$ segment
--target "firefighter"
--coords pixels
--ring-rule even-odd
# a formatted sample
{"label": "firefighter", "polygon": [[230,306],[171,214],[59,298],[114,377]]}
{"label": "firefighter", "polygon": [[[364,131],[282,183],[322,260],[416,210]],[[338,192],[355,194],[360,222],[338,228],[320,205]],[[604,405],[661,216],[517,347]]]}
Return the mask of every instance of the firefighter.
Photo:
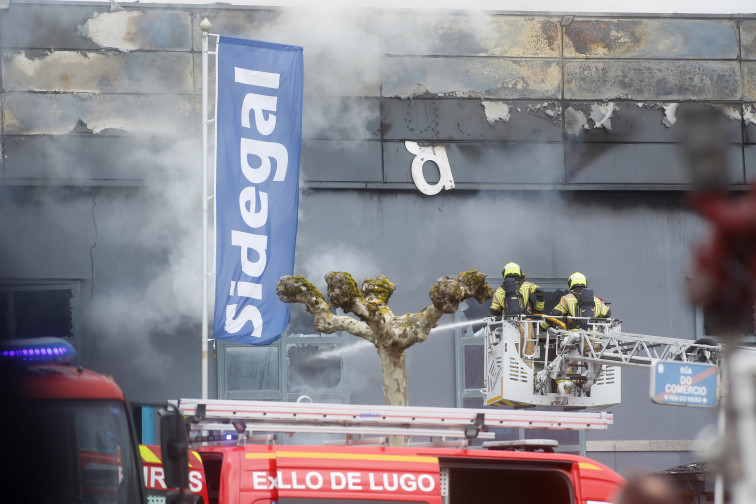
{"label": "firefighter", "polygon": [[491,314],[495,316],[512,316],[538,314],[542,313],[544,308],[544,292],[541,287],[531,282],[525,281],[525,276],[517,263],[511,262],[504,266],[502,273],[504,280],[501,286],[495,291],[490,309]]}
{"label": "firefighter", "polygon": [[[562,297],[550,314],[551,318],[562,317],[568,317],[565,324],[568,330],[588,329],[590,319],[607,318],[611,317],[611,310],[602,299],[593,295],[593,290],[587,287],[587,279],[581,272],[575,272],[568,278],[567,282],[570,292]],[[571,379],[556,379],[559,388],[560,394],[569,393],[573,385]],[[574,361],[567,361],[566,373],[568,377],[574,374],[578,367]],[[541,328],[548,329],[554,323],[546,318],[541,324]],[[589,346],[582,346],[583,355],[588,355],[590,351]],[[569,338],[565,337],[565,343]]]}
{"label": "firefighter", "polygon": [[[525,315],[542,314],[544,307],[544,292],[541,287],[531,282],[525,281],[525,276],[517,263],[511,262],[505,265],[502,271],[503,281],[501,286],[495,291],[490,309],[491,314],[495,316],[515,317]],[[517,325],[520,332],[520,344],[521,354],[527,365],[532,366],[532,357],[535,351],[535,328],[533,323],[524,322]]]}
{"label": "firefighter", "polygon": [[[609,318],[611,314],[611,310],[602,299],[593,295],[593,290],[587,287],[587,279],[581,272],[574,272],[567,281],[570,292],[562,297],[559,302],[550,313],[550,317],[584,317],[580,319],[569,318],[566,322],[567,330],[588,329],[588,319]],[[553,323],[545,319],[541,324],[542,329],[548,329]]]}

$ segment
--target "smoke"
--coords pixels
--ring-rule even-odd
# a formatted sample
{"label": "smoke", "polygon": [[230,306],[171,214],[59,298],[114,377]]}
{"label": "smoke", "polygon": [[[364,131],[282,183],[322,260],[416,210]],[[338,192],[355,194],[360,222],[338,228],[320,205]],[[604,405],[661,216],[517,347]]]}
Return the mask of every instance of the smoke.
{"label": "smoke", "polygon": [[[564,214],[565,208],[564,201],[553,193],[533,191],[503,196],[494,192],[484,191],[472,195],[468,193],[458,194],[449,202],[450,195],[436,203],[428,201],[428,215],[416,239],[417,248],[428,250],[420,255],[433,256],[433,261],[420,261],[418,273],[423,272],[424,279],[419,276],[413,276],[417,283],[425,283],[429,286],[440,275],[455,276],[462,271],[477,269],[491,277],[499,277],[502,265],[510,261],[518,262],[528,276],[552,276],[555,265],[555,260],[551,246],[554,234],[556,215]],[[444,250],[444,254],[434,255],[433,250]],[[572,238],[567,234],[561,238],[566,241]],[[433,274],[429,267],[440,268]],[[440,263],[441,255],[447,264]]]}
{"label": "smoke", "polygon": [[300,265],[295,265],[295,275],[300,271],[325,295],[327,288],[324,278],[325,274],[331,271],[344,271],[350,273],[359,285],[365,278],[377,276],[384,273],[370,251],[351,246],[346,242],[341,243],[337,242],[330,245],[321,244],[310,250]]}
{"label": "smoke", "polygon": [[[452,15],[445,11],[431,10],[410,13],[399,10],[351,9],[329,9],[319,6],[315,8],[284,9],[269,17],[258,16],[251,20],[251,26],[241,26],[224,20],[219,26],[230,33],[261,40],[303,46],[305,71],[304,130],[306,139],[339,139],[341,149],[356,145],[342,140],[380,138],[380,98],[382,86],[382,69],[393,54],[409,55],[444,54],[496,55],[501,43],[496,17],[480,11],[457,12]],[[522,37],[515,27],[513,37]]]}
{"label": "smoke", "polygon": [[380,44],[375,24],[377,10],[344,10],[336,11],[318,8],[282,9],[274,20],[268,20],[254,27],[255,38],[266,41],[301,46],[305,53],[306,94],[313,96],[375,96],[378,90],[376,86],[379,69],[375,64],[378,60]]}
{"label": "smoke", "polygon": [[581,236],[561,226],[569,212],[564,200],[553,192],[527,191],[503,194],[496,191],[467,192],[452,190],[430,197],[415,193],[317,191],[309,193],[300,207],[305,215],[319,216],[319,221],[300,223],[295,274],[304,274],[321,289],[325,289],[323,275],[329,271],[349,271],[359,284],[365,277],[386,276],[398,287],[389,303],[394,313],[416,312],[431,303],[427,293],[438,278],[476,269],[494,278],[499,277],[502,266],[509,261],[519,261],[528,277],[565,276],[573,271],[560,272],[559,258],[562,248],[581,241]]}
{"label": "smoke", "polygon": [[[5,188],[0,218],[7,239],[0,248],[0,263],[4,278],[69,279],[80,286],[75,302],[74,320],[81,323],[82,347],[78,349],[83,363],[88,367],[114,375],[127,387],[143,380],[159,378],[184,358],[187,330],[193,327],[193,354],[197,356],[199,348],[198,324],[201,304],[201,211],[199,159],[195,140],[145,136],[112,137],[85,134],[81,135],[61,135],[54,139],[30,136],[19,144],[27,150],[26,175],[31,176],[44,169],[51,180],[94,180],[108,178],[102,186]],[[96,170],[102,170],[108,177],[97,177]]]}
{"label": "smoke", "polygon": [[379,138],[379,111],[377,100],[371,100],[364,97],[378,97],[380,88],[380,43],[375,23],[375,10],[332,10],[319,8],[281,9],[273,19],[267,19],[251,28],[247,36],[260,40],[303,47],[305,76],[303,126],[306,139],[334,138],[345,139],[362,139]]}
{"label": "smoke", "polygon": [[459,10],[453,13],[436,10],[428,10],[412,12],[394,11],[384,10],[382,14],[381,29],[385,52],[389,54],[416,55],[458,55],[462,54],[475,55],[494,55],[499,42],[496,23],[499,18],[481,10]]}
{"label": "smoke", "polygon": [[[92,282],[93,296],[88,322],[94,336],[96,346],[91,357],[96,363],[102,355],[99,351],[135,355],[132,349],[139,348],[138,357],[127,366],[144,377],[157,378],[164,375],[166,363],[176,358],[174,344],[184,328],[196,326],[200,318],[201,306],[201,209],[199,159],[195,141],[187,139],[169,143],[163,150],[148,149],[131,152],[134,164],[156,167],[144,179],[146,187],[139,191],[120,193],[105,202],[95,197],[93,214],[97,232],[92,248],[92,257],[95,274]],[[121,252],[114,262],[108,254],[115,250]],[[199,349],[199,330],[195,338]]]}

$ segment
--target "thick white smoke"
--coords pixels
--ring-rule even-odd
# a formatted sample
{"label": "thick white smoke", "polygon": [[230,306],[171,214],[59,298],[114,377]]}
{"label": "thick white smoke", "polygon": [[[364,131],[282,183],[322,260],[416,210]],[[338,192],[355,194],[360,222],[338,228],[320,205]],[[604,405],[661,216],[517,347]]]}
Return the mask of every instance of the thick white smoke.
{"label": "thick white smoke", "polygon": [[[133,161],[160,167],[158,171],[146,175],[144,188],[135,193],[126,191],[108,199],[100,197],[94,212],[99,236],[92,249],[93,267],[95,271],[92,287],[94,294],[88,322],[96,342],[95,351],[90,357],[95,365],[105,353],[121,352],[125,356],[135,356],[129,366],[146,377],[157,378],[165,373],[164,366],[172,361],[178,332],[187,327],[196,327],[201,311],[201,231],[200,158],[194,139],[174,143],[159,153],[152,151],[133,152]],[[186,342],[199,350],[199,334],[183,335]],[[123,262],[111,262],[107,255],[119,250],[124,254]]]}
{"label": "thick white smoke", "polygon": [[[347,243],[336,244],[322,244],[308,251],[301,264],[301,271],[322,293],[326,294],[327,287],[323,276],[330,271],[344,271],[350,273],[359,285],[366,278],[381,275],[381,268],[370,250],[359,250]],[[298,269],[294,274],[299,274],[300,265],[296,265]]]}

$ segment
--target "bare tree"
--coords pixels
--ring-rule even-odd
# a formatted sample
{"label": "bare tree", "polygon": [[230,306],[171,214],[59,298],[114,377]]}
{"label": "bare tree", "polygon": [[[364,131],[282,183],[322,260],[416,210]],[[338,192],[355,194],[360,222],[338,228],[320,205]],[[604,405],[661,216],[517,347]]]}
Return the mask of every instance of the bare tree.
{"label": "bare tree", "polygon": [[[381,361],[385,404],[391,405],[408,405],[406,358],[405,353],[410,346],[425,340],[442,315],[454,313],[463,300],[473,298],[482,304],[494,294],[485,279],[485,275],[475,270],[459,273],[457,278],[440,278],[431,288],[429,293],[432,303],[418,312],[395,316],[387,304],[396,286],[384,276],[365,279],[360,289],[350,273],[343,272],[330,272],[325,275],[330,303],[326,302],[322,293],[303,276],[283,276],[277,286],[277,294],[282,301],[289,303],[302,303],[315,318],[314,325],[318,331],[329,334],[339,331],[345,331],[371,342],[376,348]],[[337,315],[331,312],[332,306],[357,316]]]}

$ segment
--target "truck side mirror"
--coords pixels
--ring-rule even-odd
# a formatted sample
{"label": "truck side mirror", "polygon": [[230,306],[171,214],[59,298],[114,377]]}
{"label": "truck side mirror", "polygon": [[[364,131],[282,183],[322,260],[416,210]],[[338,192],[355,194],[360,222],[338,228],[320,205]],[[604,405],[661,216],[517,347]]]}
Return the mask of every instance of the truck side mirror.
{"label": "truck side mirror", "polygon": [[185,422],[183,416],[176,406],[170,405],[159,411],[161,447],[165,480],[166,486],[170,488],[179,488],[182,494],[189,484],[188,475],[188,442]]}

